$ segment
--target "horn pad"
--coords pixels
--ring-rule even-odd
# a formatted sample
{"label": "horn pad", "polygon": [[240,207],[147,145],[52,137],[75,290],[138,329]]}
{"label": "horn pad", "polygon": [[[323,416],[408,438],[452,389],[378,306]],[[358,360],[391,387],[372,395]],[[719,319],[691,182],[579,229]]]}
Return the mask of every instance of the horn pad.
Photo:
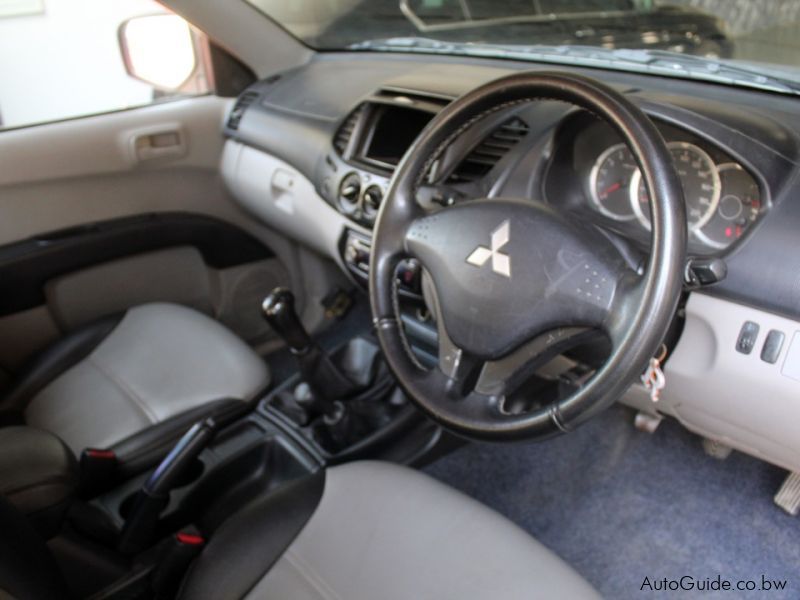
{"label": "horn pad", "polygon": [[594,228],[573,222],[540,203],[526,200],[482,199],[456,205],[416,220],[409,229],[406,240],[407,249],[428,271],[435,285],[446,331],[457,346],[484,360],[498,359],[537,335],[562,326],[593,326],[603,319],[613,301],[621,260],[619,254],[607,239]]}

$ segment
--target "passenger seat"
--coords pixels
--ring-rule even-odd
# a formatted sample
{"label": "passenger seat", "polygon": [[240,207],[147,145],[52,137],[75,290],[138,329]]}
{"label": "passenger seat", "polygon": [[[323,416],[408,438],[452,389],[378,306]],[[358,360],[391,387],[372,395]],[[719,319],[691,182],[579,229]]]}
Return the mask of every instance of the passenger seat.
{"label": "passenger seat", "polygon": [[120,316],[102,319],[67,336],[48,349],[0,400],[0,420],[4,425],[24,424],[54,433],[79,457],[85,448],[99,448],[113,451],[120,466],[132,473],[152,465],[192,423],[207,417],[226,420],[242,414],[270,383],[268,366],[248,345],[218,322],[192,309],[168,303],[151,303],[132,308]]}

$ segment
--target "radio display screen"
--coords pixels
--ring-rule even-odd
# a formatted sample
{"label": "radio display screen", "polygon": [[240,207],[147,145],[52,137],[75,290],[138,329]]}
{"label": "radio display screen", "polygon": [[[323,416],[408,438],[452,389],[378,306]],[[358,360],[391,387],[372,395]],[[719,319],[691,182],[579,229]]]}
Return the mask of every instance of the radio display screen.
{"label": "radio display screen", "polygon": [[426,111],[400,106],[387,105],[380,108],[376,113],[372,128],[368,133],[368,137],[363,158],[370,162],[388,166],[396,166],[402,157],[434,115]]}

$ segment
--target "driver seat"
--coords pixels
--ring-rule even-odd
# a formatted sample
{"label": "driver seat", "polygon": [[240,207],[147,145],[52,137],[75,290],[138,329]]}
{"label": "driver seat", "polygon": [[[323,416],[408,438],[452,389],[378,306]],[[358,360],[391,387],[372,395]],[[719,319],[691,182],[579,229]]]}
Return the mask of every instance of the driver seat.
{"label": "driver seat", "polygon": [[599,598],[597,592],[569,566],[513,523],[476,501],[418,471],[389,463],[365,461],[336,466],[291,486],[230,519],[216,533],[187,576],[180,597],[187,600],[222,598],[317,600],[474,599]]}
{"label": "driver seat", "polygon": [[[412,469],[382,462],[355,462],[321,471],[266,497],[230,518],[213,535],[209,544],[190,568],[178,597],[184,599],[315,600],[496,599],[600,598],[599,594],[569,566],[513,523],[476,501]],[[41,542],[37,548],[29,539],[20,540],[22,523],[16,518],[0,542],[0,590],[21,598],[59,598],[55,565]],[[0,524],[4,529],[8,519],[0,509]]]}

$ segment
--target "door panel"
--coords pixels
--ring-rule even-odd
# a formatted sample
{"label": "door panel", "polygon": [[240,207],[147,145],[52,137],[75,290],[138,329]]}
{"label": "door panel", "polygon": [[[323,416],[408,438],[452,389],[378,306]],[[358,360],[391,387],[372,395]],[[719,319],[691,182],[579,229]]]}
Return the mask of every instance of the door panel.
{"label": "door panel", "polygon": [[[187,302],[204,306],[253,344],[270,345],[269,332],[258,316],[258,301],[273,285],[290,285],[298,296],[300,308],[306,308],[307,326],[316,327],[321,321],[318,300],[341,276],[330,263],[299,247],[242,211],[231,197],[218,174],[223,141],[220,128],[232,101],[212,96],[203,96],[108,114],[0,132],[0,309],[0,384],[4,376],[71,327],[109,311],[151,298]],[[193,247],[202,258],[204,273],[190,287],[158,288],[159,277],[146,278],[142,274],[159,270],[158,250]],[[102,264],[113,271],[117,260],[137,278],[135,285],[116,284],[112,293],[96,276],[64,277]],[[147,152],[146,145],[163,133],[178,146],[167,152]],[[64,309],[64,281],[68,281],[70,302],[74,304],[85,294],[86,307]],[[109,233],[108,223],[135,223],[140,226]]]}
{"label": "door panel", "polygon": [[[35,307],[45,300],[45,285],[52,280],[96,264],[161,249],[187,246],[196,250],[201,264],[206,263],[213,268],[221,269],[272,257],[272,252],[257,239],[225,221],[205,216],[182,213],[163,212],[123,218],[76,226],[45,233],[0,247],[0,316]],[[140,261],[159,263],[157,255]]]}
{"label": "door panel", "polygon": [[[0,186],[39,183],[55,179],[94,176],[128,171],[135,167],[151,169],[170,167],[216,169],[224,141],[220,134],[223,120],[233,100],[209,95],[154,104],[133,109],[43,124],[0,132],[0,154],[4,156],[0,169]],[[171,155],[149,158],[140,156],[136,149],[136,139],[162,131],[178,131],[185,134],[184,151],[179,156]]]}
{"label": "door panel", "polygon": [[46,303],[61,330],[71,331],[89,323],[99,317],[122,312],[138,304],[163,301],[177,302],[208,314],[213,314],[208,269],[199,250],[190,246],[180,246],[127,257],[123,259],[108,262],[49,280],[44,287]]}

